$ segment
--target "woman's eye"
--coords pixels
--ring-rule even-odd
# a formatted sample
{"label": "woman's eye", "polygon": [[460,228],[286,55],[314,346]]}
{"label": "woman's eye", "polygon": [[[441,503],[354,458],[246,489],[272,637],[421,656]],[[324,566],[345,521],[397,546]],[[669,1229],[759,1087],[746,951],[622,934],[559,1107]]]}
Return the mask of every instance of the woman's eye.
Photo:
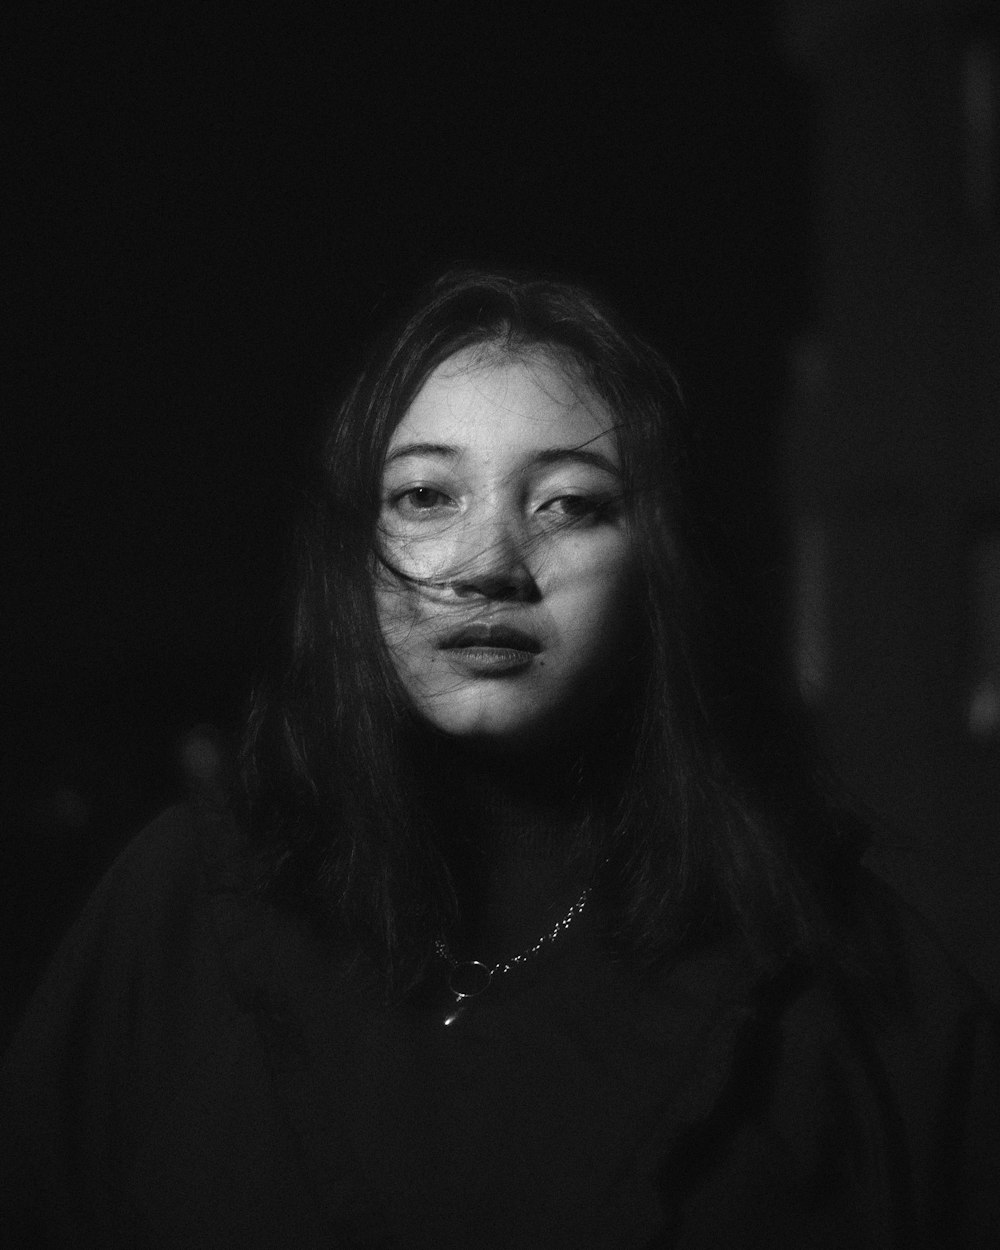
{"label": "woman's eye", "polygon": [[542,510],[569,520],[583,519],[594,516],[604,509],[609,501],[605,499],[591,496],[575,495],[564,495],[549,501],[544,505]]}
{"label": "woman's eye", "polygon": [[409,515],[431,512],[439,510],[450,505],[452,501],[444,492],[428,487],[413,487],[397,494],[393,499],[394,505],[402,512]]}

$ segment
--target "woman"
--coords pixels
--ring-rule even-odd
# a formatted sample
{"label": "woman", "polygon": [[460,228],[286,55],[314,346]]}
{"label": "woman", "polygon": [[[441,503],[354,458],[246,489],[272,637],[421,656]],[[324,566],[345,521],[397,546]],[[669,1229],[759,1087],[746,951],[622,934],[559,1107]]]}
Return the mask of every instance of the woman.
{"label": "woman", "polygon": [[160,819],[117,863],[63,949],[8,1058],[15,1193],[56,1244],[191,1246],[900,1246],[986,1244],[996,1145],[995,1037],[989,1016],[909,915],[857,867],[858,841],[840,827],[773,716],[742,716],[695,554],[686,415],[667,365],[588,293],[559,283],[466,271],[443,278],[379,347],[332,424],[298,537],[288,625],[252,703],[235,814],[211,796]]}

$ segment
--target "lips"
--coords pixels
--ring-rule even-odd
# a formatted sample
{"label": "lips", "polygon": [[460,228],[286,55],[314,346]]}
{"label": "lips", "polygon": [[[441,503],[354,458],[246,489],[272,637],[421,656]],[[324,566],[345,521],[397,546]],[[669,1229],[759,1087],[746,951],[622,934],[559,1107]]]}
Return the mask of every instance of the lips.
{"label": "lips", "polygon": [[492,648],[534,654],[538,654],[542,649],[541,644],[537,638],[521,630],[510,626],[498,624],[473,624],[462,628],[447,635],[437,644],[440,650],[455,650],[467,648]]}

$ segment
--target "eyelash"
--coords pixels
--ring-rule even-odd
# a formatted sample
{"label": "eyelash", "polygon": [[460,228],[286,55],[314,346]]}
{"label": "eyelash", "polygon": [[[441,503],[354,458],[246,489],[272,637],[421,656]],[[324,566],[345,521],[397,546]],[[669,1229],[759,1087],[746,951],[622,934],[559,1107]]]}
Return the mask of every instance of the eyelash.
{"label": "eyelash", "polygon": [[422,507],[414,501],[416,496],[425,495],[433,496],[436,500],[441,501],[449,500],[449,496],[444,492],[428,486],[416,486],[397,493],[391,497],[390,501],[393,507],[399,508],[407,501],[411,501],[412,507],[408,510],[415,513],[424,512],[434,512],[443,505],[439,502],[434,504],[425,503]]}
{"label": "eyelash", "polygon": [[553,504],[569,504],[570,508],[561,510],[561,515],[565,516],[567,520],[583,520],[600,515],[608,508],[611,500],[601,497],[567,494],[553,499],[543,506],[547,509],[551,508]]}
{"label": "eyelash", "polygon": [[[548,500],[538,508],[538,512],[553,512],[569,521],[582,521],[601,518],[612,506],[615,500],[607,497],[568,493]],[[442,508],[446,508],[453,502],[445,492],[429,486],[413,486],[390,496],[390,503],[394,508],[415,517],[422,513],[428,516],[438,514]],[[416,501],[418,496],[432,496],[435,502],[424,500],[422,504]],[[559,510],[552,507],[557,504],[570,505]]]}

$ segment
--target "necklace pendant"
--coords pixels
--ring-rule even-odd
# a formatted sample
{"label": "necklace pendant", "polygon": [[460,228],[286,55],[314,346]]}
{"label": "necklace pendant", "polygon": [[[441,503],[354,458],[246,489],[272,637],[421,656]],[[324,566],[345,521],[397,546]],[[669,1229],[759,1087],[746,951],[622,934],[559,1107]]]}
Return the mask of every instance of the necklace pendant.
{"label": "necklace pendant", "polygon": [[448,976],[448,989],[456,1000],[445,1016],[443,1022],[446,1028],[457,1022],[470,1006],[470,1000],[484,992],[490,985],[494,971],[479,961],[474,960],[454,964],[450,969]]}
{"label": "necklace pendant", "polygon": [[444,1027],[449,1027],[456,1023],[465,1013],[469,1005],[468,1001],[463,998],[458,998],[455,1004],[447,1013],[444,1017],[443,1021]]}
{"label": "necklace pendant", "polygon": [[455,963],[450,969],[448,976],[448,988],[458,1001],[479,995],[489,987],[493,974],[493,970],[476,960]]}

